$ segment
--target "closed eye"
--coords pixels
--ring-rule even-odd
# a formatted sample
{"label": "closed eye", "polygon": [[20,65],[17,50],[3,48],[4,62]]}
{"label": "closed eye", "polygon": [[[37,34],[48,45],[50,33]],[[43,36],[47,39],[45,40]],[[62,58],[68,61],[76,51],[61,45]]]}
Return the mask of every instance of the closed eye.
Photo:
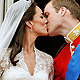
{"label": "closed eye", "polygon": [[44,19],[42,18],[44,18],[44,14],[42,13],[41,12],[40,18]]}
{"label": "closed eye", "polygon": [[41,14],[40,18],[44,18],[43,14],[42,16]]}

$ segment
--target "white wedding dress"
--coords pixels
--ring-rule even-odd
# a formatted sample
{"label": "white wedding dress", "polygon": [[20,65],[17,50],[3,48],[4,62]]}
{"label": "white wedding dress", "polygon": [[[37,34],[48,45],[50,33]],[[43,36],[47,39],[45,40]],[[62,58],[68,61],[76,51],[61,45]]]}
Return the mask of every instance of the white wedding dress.
{"label": "white wedding dress", "polygon": [[9,55],[10,57],[10,51],[12,50],[7,50],[6,52],[4,48],[0,53],[0,70],[1,68],[0,73],[0,80],[53,80],[54,71],[53,62],[53,58],[49,55],[43,52],[38,50],[38,49],[35,48],[36,60],[36,65],[34,69],[34,73],[33,76],[31,76],[29,70],[28,72],[28,68],[24,61],[23,50],[16,56],[15,60],[19,60],[19,63],[18,61],[16,66],[13,66],[10,62]]}

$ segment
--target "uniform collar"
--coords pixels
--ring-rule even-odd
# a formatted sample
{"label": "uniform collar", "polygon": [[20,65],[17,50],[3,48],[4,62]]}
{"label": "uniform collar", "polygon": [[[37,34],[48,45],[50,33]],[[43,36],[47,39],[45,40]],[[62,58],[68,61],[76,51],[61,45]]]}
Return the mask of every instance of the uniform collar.
{"label": "uniform collar", "polygon": [[73,43],[74,40],[79,37],[80,33],[80,21],[79,23],[66,35],[68,36],[64,37],[67,43]]}

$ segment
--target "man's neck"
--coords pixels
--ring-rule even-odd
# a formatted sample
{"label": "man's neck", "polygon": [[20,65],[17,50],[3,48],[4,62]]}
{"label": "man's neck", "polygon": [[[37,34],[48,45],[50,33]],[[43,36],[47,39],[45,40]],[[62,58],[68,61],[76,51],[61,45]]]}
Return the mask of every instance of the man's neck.
{"label": "man's neck", "polygon": [[65,38],[71,30],[79,23],[79,20],[75,20],[69,21],[69,20],[67,21],[63,24],[62,25],[63,27],[62,34]]}

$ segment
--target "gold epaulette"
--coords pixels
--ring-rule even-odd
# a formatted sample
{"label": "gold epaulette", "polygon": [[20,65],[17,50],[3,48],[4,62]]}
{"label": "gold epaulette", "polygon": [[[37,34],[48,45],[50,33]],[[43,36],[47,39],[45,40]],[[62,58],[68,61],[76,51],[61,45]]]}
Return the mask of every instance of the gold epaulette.
{"label": "gold epaulette", "polygon": [[69,43],[74,41],[80,34],[80,23],[78,23],[76,27],[72,29],[72,31],[66,36],[68,37],[65,37],[66,42]]}

